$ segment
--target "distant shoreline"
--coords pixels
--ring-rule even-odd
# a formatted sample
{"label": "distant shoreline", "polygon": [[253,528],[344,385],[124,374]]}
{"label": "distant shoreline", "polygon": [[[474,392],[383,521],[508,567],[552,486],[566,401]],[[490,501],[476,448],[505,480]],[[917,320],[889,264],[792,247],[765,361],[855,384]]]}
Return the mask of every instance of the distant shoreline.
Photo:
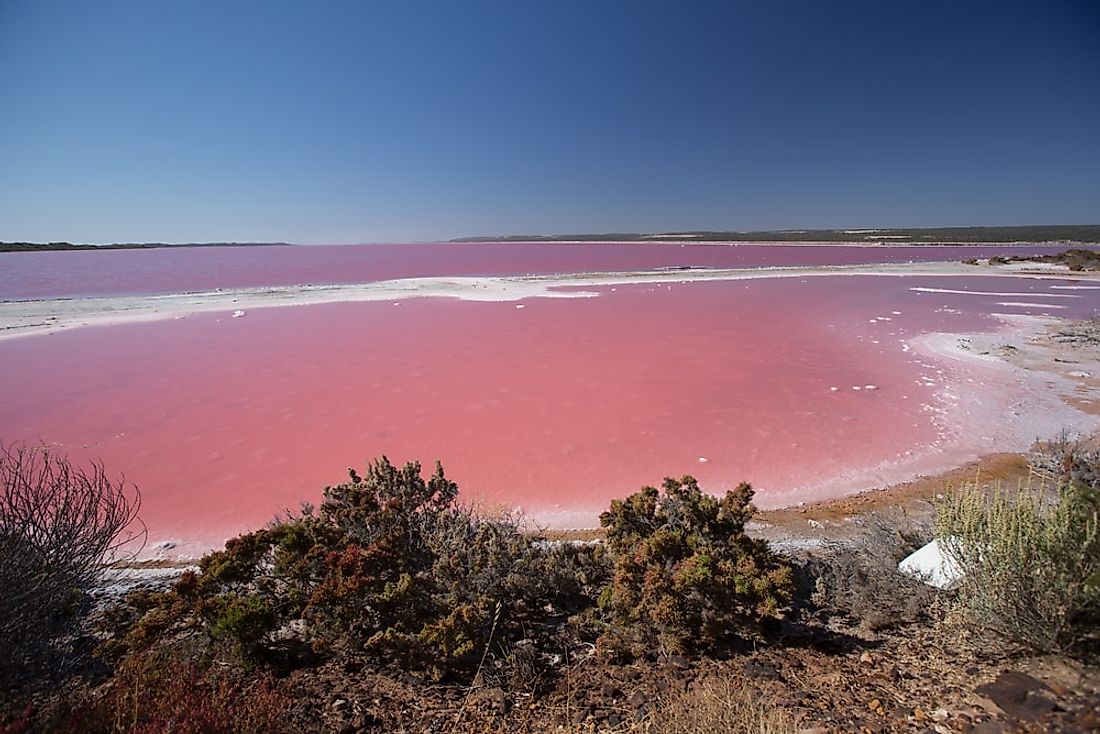
{"label": "distant shoreline", "polygon": [[55,251],[98,250],[157,249],[204,247],[243,247],[266,246],[293,246],[289,243],[281,242],[251,242],[245,243],[231,242],[185,243],[176,244],[168,243],[118,243],[102,245],[88,244],[77,244],[66,242],[36,243],[21,242],[0,242],[0,252],[32,252]]}
{"label": "distant shoreline", "polygon": [[757,231],[726,231],[704,230],[658,233],[617,233],[538,235],[477,236],[452,239],[452,243],[566,243],[631,242],[688,243],[735,242],[769,244],[836,244],[949,246],[991,244],[1063,244],[1067,245],[1100,243],[1100,224],[1083,225],[1045,225],[908,228],[798,229]]}
{"label": "distant shoreline", "polygon": [[[621,233],[493,235],[468,236],[438,241],[423,241],[385,244],[632,244],[646,243],[669,244],[709,244],[732,243],[777,245],[840,245],[868,247],[1002,245],[1010,246],[1051,245],[1100,245],[1100,224],[1082,225],[1042,225],[927,228],[801,229],[754,231],[729,231],[705,230],[657,233]],[[0,242],[0,252],[18,252],[216,247],[291,246],[335,245],[346,246],[381,244],[377,242],[348,243],[226,242],[178,243],[154,242],[143,243],[77,244],[66,242],[33,243],[29,242]]]}

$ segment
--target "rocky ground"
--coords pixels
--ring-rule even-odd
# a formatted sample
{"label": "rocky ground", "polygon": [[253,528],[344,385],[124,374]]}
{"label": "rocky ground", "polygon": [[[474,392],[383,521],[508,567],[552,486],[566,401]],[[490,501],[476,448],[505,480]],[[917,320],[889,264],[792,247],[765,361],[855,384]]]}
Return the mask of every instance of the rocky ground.
{"label": "rocky ground", "polygon": [[778,644],[740,653],[720,661],[690,661],[674,657],[659,663],[612,665],[592,656],[568,663],[544,695],[510,692],[500,687],[471,688],[421,685],[380,670],[344,670],[336,666],[295,673],[289,681],[298,693],[294,722],[303,731],[363,732],[480,731],[537,732],[624,732],[707,731],[689,727],[737,708],[743,724],[771,720],[772,731],[813,732],[979,732],[1100,731],[1100,671],[1065,657],[1000,655],[964,630],[913,626],[868,638],[810,628]]}

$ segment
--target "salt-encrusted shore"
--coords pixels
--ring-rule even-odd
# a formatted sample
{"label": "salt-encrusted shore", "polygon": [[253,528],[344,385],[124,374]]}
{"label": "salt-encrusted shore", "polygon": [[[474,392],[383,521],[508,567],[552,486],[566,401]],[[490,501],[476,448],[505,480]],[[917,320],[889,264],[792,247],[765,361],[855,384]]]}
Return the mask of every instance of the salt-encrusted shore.
{"label": "salt-encrusted shore", "polygon": [[448,297],[471,301],[516,301],[529,298],[577,298],[597,295],[577,288],[638,284],[854,275],[871,276],[978,276],[1011,277],[1030,276],[1079,280],[1099,278],[1097,274],[1070,272],[1065,266],[1021,263],[998,266],[978,266],[945,262],[941,263],[899,263],[829,266],[726,269],[697,269],[610,273],[594,273],[530,276],[414,278],[349,285],[312,285],[224,290],[159,295],[0,301],[0,339],[46,334],[79,327],[163,320],[201,313],[243,311],[260,308],[344,302],[393,301],[424,297]]}

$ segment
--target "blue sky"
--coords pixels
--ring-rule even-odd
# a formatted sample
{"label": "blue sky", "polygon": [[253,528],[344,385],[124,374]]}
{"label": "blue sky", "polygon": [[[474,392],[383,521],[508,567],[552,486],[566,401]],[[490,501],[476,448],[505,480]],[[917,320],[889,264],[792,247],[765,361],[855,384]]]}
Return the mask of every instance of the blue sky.
{"label": "blue sky", "polygon": [[361,242],[429,240],[479,234],[1100,222],[1100,5],[1094,2],[829,1],[703,2],[504,1],[213,2],[0,0],[0,240]]}

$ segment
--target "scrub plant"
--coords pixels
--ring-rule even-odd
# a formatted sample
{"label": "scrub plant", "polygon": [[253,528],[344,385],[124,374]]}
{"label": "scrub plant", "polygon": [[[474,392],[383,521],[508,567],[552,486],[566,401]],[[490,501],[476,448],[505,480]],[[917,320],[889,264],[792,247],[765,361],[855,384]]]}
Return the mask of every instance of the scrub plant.
{"label": "scrub plant", "polygon": [[965,574],[957,598],[963,610],[982,626],[1017,642],[1042,651],[1073,648],[1094,634],[1100,619],[1100,490],[1072,476],[1067,468],[1067,480],[1054,494],[1041,488],[1024,487],[1011,494],[999,488],[990,495],[975,486],[966,486],[938,504],[936,533],[942,547]]}
{"label": "scrub plant", "polygon": [[318,652],[339,655],[364,655],[439,679],[471,673],[490,650],[510,649],[519,641],[564,625],[570,616],[591,604],[592,590],[603,582],[606,566],[602,554],[541,543],[524,532],[517,517],[484,517],[457,503],[458,487],[447,479],[440,464],[426,480],[415,461],[397,468],[384,457],[368,465],[365,475],[349,469],[349,482],[326,488],[321,506],[228,542],[225,549],[202,558],[198,574],[186,575],[151,613],[158,621],[157,629],[178,629],[184,625],[164,623],[165,610],[180,610],[215,637],[229,638],[250,661],[262,660],[289,633],[303,632]]}
{"label": "scrub plant", "polygon": [[50,447],[18,443],[0,447],[0,589],[0,685],[10,676],[21,686],[45,677],[60,678],[86,659],[77,643],[90,607],[89,593],[112,562],[133,557],[144,543],[144,529],[137,517],[141,497],[136,488],[127,487],[123,478],[111,479],[100,462],[81,467]]}
{"label": "scrub plant", "polygon": [[600,641],[611,651],[637,656],[680,654],[709,651],[751,631],[764,618],[776,616],[791,599],[793,588],[791,568],[762,541],[745,534],[745,524],[754,512],[751,486],[743,483],[720,498],[702,492],[693,476],[665,479],[661,491],[649,486],[622,500],[616,500],[600,518],[614,562],[613,578],[600,595],[599,605],[609,616],[611,628]]}

